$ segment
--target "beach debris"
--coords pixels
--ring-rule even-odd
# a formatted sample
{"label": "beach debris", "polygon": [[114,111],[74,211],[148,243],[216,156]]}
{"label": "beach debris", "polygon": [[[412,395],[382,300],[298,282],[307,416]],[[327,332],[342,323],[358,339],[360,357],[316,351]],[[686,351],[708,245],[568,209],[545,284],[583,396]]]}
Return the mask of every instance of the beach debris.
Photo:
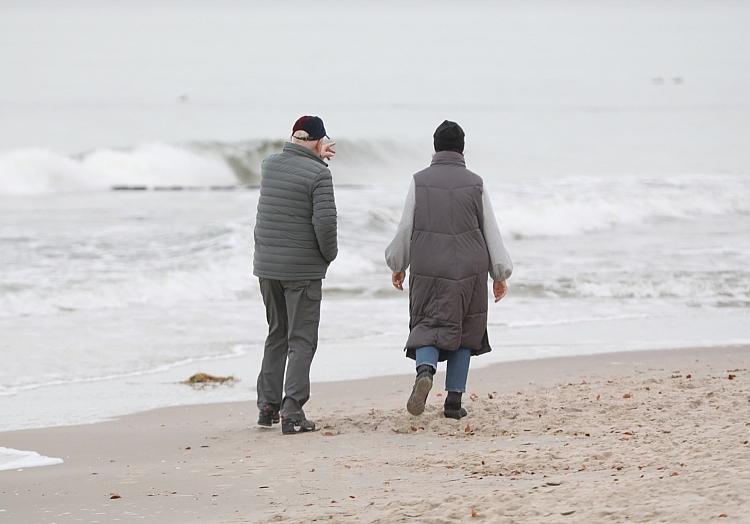
{"label": "beach debris", "polygon": [[731,373],[727,376],[728,380],[734,380],[736,377],[736,375]]}
{"label": "beach debris", "polygon": [[200,372],[193,375],[181,383],[189,385],[203,387],[210,385],[232,384],[238,381],[234,376],[216,376],[201,372]]}
{"label": "beach debris", "polygon": [[120,495],[116,493],[110,493],[109,499],[113,500],[117,499],[121,499],[122,498],[121,495]]}
{"label": "beach debris", "polygon": [[692,374],[687,374],[685,377],[685,378],[690,379],[692,378]]}
{"label": "beach debris", "polygon": [[562,512],[561,513],[562,516],[567,516],[571,515],[575,513],[575,510],[571,510]]}
{"label": "beach debris", "polygon": [[725,513],[722,513],[717,516],[720,518],[726,518],[729,516]]}
{"label": "beach debris", "polygon": [[472,518],[477,518],[479,515],[478,511],[476,509],[472,507],[471,509],[471,513],[470,514]]}
{"label": "beach debris", "polygon": [[469,399],[470,397],[471,401],[476,401],[480,398],[479,397],[476,393],[471,393]]}
{"label": "beach debris", "polygon": [[464,429],[464,431],[466,434],[473,435],[474,433],[474,432],[471,426],[467,423]]}
{"label": "beach debris", "polygon": [[632,398],[632,394],[630,393],[625,393],[623,396],[624,399],[628,399]]}

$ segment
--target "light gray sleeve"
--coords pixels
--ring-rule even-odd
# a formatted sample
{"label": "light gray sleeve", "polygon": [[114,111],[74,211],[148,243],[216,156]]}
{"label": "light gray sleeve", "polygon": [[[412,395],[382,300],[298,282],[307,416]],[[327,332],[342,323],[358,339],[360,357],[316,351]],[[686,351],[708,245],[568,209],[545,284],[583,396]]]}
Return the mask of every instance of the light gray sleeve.
{"label": "light gray sleeve", "polygon": [[414,213],[416,201],[415,192],[415,181],[412,179],[407,195],[402,215],[395,237],[387,248],[385,254],[386,261],[389,268],[394,272],[406,271],[410,263],[410,249],[414,220]]}
{"label": "light gray sleeve", "polygon": [[490,274],[493,280],[505,280],[509,278],[513,270],[513,265],[510,257],[505,247],[496,219],[488,191],[483,187],[483,232],[488,249],[491,263]]}
{"label": "light gray sleeve", "polygon": [[314,184],[312,191],[312,205],[313,209],[312,218],[312,222],[315,234],[322,257],[329,263],[333,261],[337,256],[338,252],[337,239],[337,214],[332,177],[330,172],[327,168]]}

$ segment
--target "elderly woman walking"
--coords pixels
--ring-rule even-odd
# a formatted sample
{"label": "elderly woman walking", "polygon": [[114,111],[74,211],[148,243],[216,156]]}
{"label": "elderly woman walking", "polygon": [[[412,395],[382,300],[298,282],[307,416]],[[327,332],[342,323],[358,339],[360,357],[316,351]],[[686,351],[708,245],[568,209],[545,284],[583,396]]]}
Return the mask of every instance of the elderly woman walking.
{"label": "elderly woman walking", "polygon": [[464,132],[456,122],[444,121],[434,133],[435,154],[429,167],[414,175],[396,236],[386,250],[386,262],[393,272],[392,284],[402,291],[406,269],[410,268],[409,290],[410,332],[406,345],[406,355],[416,361],[416,380],[406,408],[414,416],[423,412],[439,361],[447,361],[445,417],[460,419],[468,414],[461,404],[461,397],[466,387],[470,358],[491,351],[487,331],[488,294],[487,289],[488,272],[492,278],[495,303],[503,298],[508,290],[506,282],[512,271],[512,263],[503,243],[490,200],[481,177],[466,169],[464,155]]}

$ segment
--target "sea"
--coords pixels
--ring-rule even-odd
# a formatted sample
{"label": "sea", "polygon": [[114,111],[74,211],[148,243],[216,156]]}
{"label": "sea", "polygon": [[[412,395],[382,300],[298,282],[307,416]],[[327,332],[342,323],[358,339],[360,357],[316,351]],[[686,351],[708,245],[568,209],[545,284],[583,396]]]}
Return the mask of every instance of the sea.
{"label": "sea", "polygon": [[[4,0],[0,12],[0,431],[94,422],[142,410],[181,404],[253,400],[267,325],[251,258],[261,160],[281,148],[295,119],[304,113],[322,116],[339,153],[329,164],[336,184],[340,253],[325,279],[319,348],[310,374],[315,382],[412,373],[413,363],[402,354],[408,330],[408,295],[392,288],[383,253],[396,229],[411,175],[431,162],[433,129],[445,118],[459,122],[466,129],[466,165],[483,177],[515,267],[506,299],[489,307],[489,336],[494,350],[471,365],[568,355],[750,343],[750,31],[750,4],[743,2],[679,1],[448,1],[321,2]],[[235,385],[197,389],[181,383],[196,371],[235,376]]]}

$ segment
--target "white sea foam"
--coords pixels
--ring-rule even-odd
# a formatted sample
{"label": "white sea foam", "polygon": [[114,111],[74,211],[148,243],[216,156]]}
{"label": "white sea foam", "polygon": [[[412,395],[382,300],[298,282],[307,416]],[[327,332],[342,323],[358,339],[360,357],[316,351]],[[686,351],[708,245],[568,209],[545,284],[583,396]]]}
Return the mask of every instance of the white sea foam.
{"label": "white sea foam", "polygon": [[4,447],[0,447],[0,471],[7,470],[12,470],[29,468],[62,464],[63,460],[59,458],[55,458],[43,456],[33,451],[23,451]]}
{"label": "white sea foam", "polygon": [[750,215],[750,176],[703,175],[661,176],[563,177],[553,180],[540,180],[510,185],[488,182],[493,195],[499,216],[507,231],[522,236],[554,236],[580,234],[608,229],[616,226],[645,224],[661,219],[687,219],[710,215]]}
{"label": "white sea foam", "polygon": [[153,143],[126,150],[102,149],[77,157],[66,156],[45,149],[21,149],[0,154],[0,194],[31,194],[104,190],[118,185],[141,186],[172,186],[176,185],[193,186],[230,185],[238,183],[232,169],[223,161],[212,156],[198,153],[186,148],[164,144]]}
{"label": "white sea foam", "polygon": [[[503,232],[514,256],[518,251],[515,245],[529,241],[542,247],[548,239],[562,239],[557,248],[544,247],[546,260],[539,268],[523,259],[513,283],[517,296],[548,298],[560,297],[629,298],[673,298],[703,303],[750,300],[750,288],[744,262],[750,255],[740,231],[750,214],[750,176],[671,176],[656,181],[649,177],[608,180],[598,177],[571,177],[549,182],[540,189],[535,181],[512,183],[497,181],[490,185]],[[71,209],[50,210],[48,218],[41,215],[32,199],[34,222],[0,224],[4,276],[0,285],[0,316],[57,314],[62,311],[109,309],[147,304],[174,308],[186,303],[254,299],[258,291],[247,283],[252,271],[252,232],[257,191],[231,194],[151,194],[145,197],[112,193],[84,195],[75,199]],[[327,285],[340,295],[363,296],[389,292],[389,282],[379,277],[385,269],[382,253],[396,227],[403,198],[402,192],[380,188],[338,189],[340,255],[329,274]],[[640,245],[652,234],[639,228],[661,228],[662,234],[680,236],[713,220],[725,221],[721,227],[737,229],[737,241],[717,247],[686,237],[677,245]],[[687,267],[673,264],[677,247],[683,260],[696,260]],[[81,224],[71,227],[63,224],[84,212]],[[581,262],[581,253],[589,253],[597,259]],[[620,228],[613,243],[606,232]],[[139,198],[140,211],[132,207],[133,198]],[[8,201],[8,205],[22,206],[22,200]],[[39,229],[35,224],[41,220],[50,224]],[[713,250],[707,254],[699,250],[704,246]],[[638,254],[646,250],[651,261]],[[87,235],[79,235],[79,228],[86,228]],[[28,212],[21,206],[15,213]],[[102,205],[112,211],[98,211]]]}

